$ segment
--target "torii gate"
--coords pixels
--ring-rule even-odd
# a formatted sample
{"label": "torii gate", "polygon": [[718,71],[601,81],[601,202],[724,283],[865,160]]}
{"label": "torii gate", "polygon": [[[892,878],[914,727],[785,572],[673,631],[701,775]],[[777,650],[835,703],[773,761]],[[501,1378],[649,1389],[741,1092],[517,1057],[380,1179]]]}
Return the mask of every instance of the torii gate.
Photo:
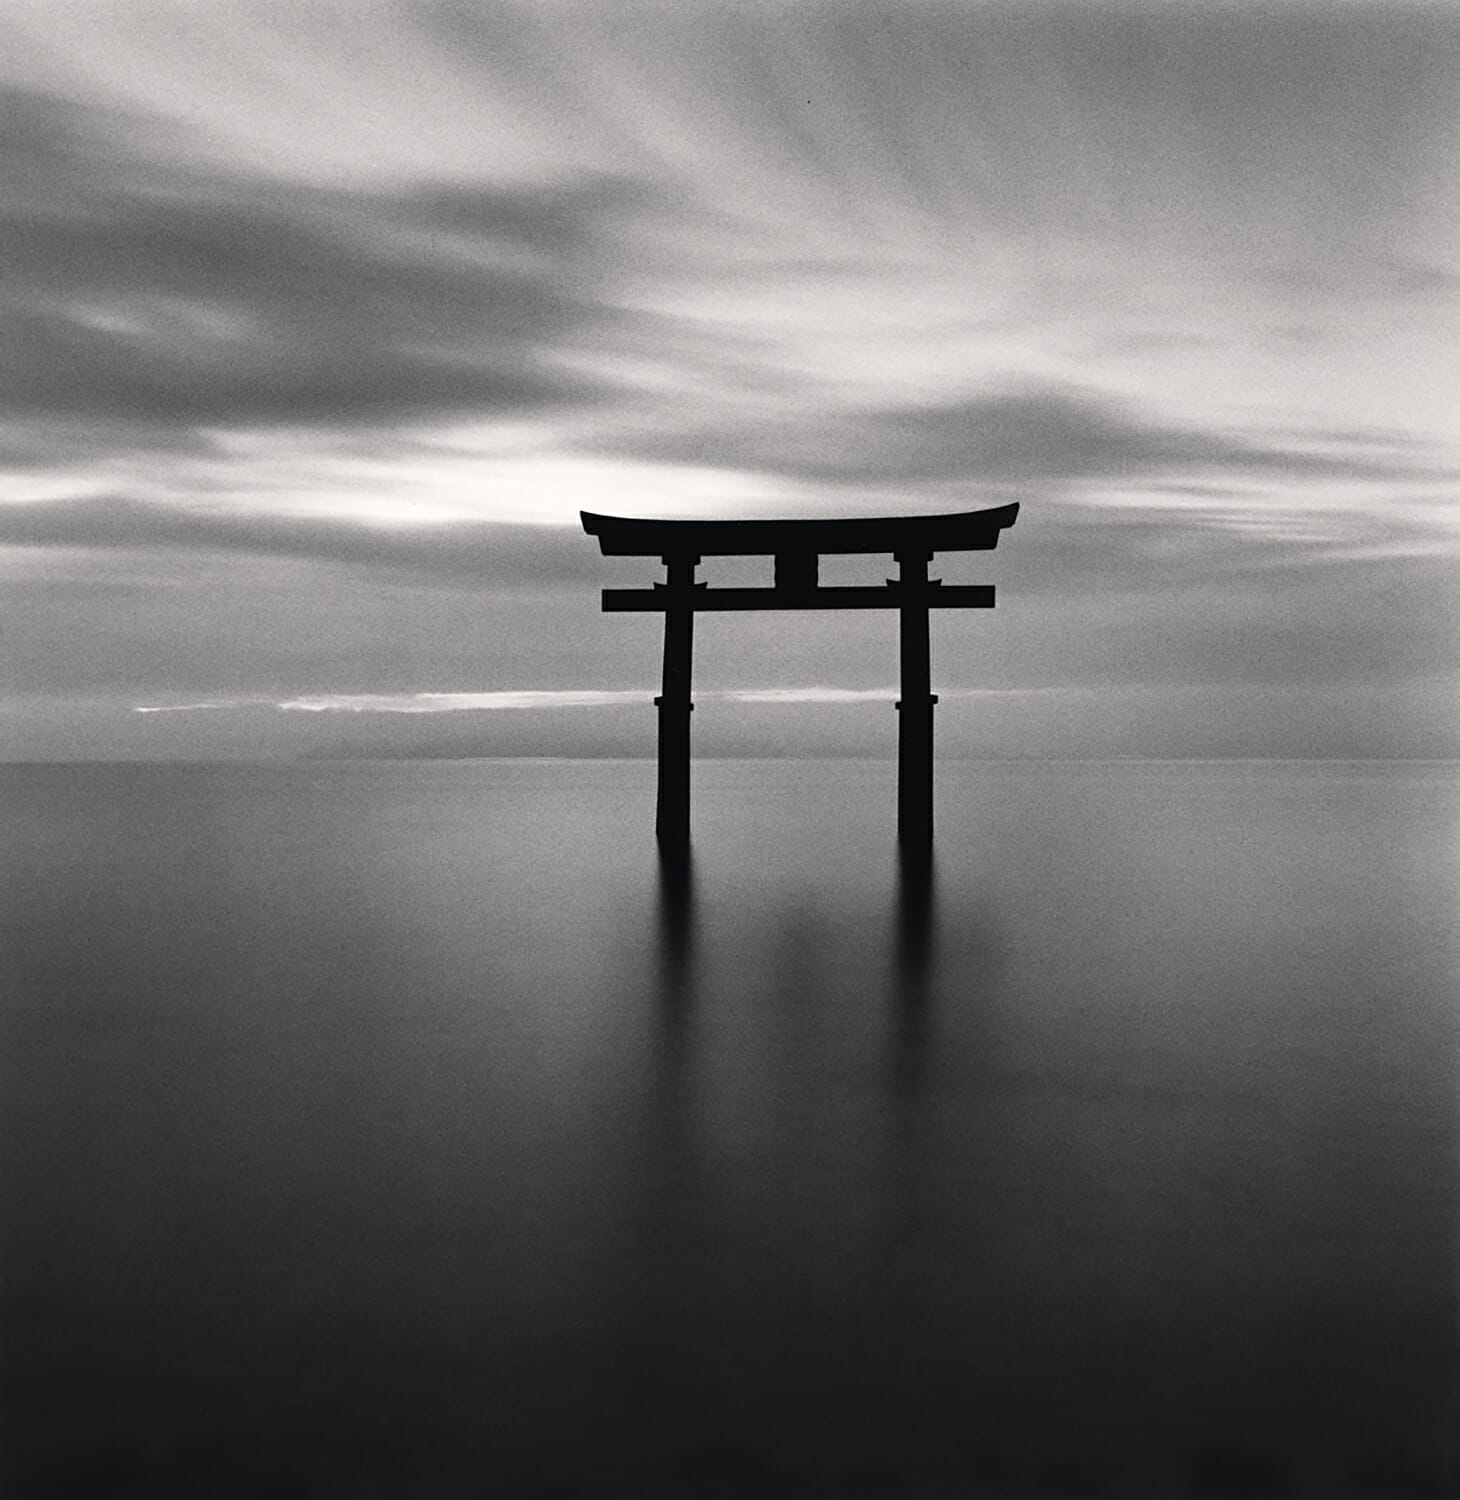
{"label": "torii gate", "polygon": [[[666,567],[666,581],[647,589],[603,589],[604,612],[664,612],[665,620],[662,694],[654,699],[659,714],[656,832],[661,843],[675,848],[689,837],[690,734],[693,615],[698,611],[789,609],[895,609],[899,610],[900,682],[898,752],[898,836],[906,845],[929,846],[933,829],[933,708],[938,699],[931,691],[928,611],[932,608],[993,608],[995,588],[985,585],[946,585],[927,576],[934,552],[994,549],[1001,531],[1015,523],[1018,503],[983,510],[938,516],[829,520],[655,520],[580,513],[585,532],[598,538],[603,556],[659,556]],[[820,554],[890,553],[899,565],[899,577],[881,586],[822,587],[816,581]],[[773,587],[711,588],[693,577],[700,559],[709,555],[767,555],[775,557]]]}

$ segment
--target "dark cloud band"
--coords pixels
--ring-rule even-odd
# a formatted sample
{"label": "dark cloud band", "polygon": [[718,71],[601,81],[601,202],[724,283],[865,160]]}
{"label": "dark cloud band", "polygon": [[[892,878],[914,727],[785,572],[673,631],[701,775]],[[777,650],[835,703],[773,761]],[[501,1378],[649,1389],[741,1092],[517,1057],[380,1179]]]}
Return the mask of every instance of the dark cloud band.
{"label": "dark cloud band", "polygon": [[0,408],[14,416],[103,419],[159,424],[354,423],[371,419],[507,413],[592,399],[598,387],[554,357],[606,314],[595,285],[603,224],[652,201],[646,188],[618,179],[365,191],[309,190],[295,184],[144,157],[120,119],[108,138],[96,110],[67,115],[52,102],[12,93],[2,104],[27,124],[0,166],[7,192],[0,216],[6,275],[0,297],[0,336],[17,357],[0,364]]}

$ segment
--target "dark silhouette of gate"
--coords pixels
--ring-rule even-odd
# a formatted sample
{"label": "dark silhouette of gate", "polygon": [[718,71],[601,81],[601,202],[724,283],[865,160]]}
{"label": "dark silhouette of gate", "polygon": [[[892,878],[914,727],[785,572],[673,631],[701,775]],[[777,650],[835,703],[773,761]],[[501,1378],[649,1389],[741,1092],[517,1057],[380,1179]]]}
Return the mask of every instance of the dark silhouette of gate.
{"label": "dark silhouette of gate", "polygon": [[[659,712],[656,832],[661,843],[672,847],[687,844],[689,833],[691,681],[694,613],[702,611],[896,608],[899,612],[900,676],[898,755],[898,837],[907,845],[929,846],[933,830],[933,708],[938,699],[931,691],[928,610],[935,608],[992,608],[995,601],[992,585],[945,585],[927,575],[935,552],[994,549],[1001,530],[1014,525],[1019,506],[1007,506],[941,516],[831,520],[653,520],[580,513],[585,532],[598,538],[603,556],[659,556],[666,567],[666,580],[647,589],[604,589],[603,611],[662,612],[665,616],[662,692],[654,701]],[[899,564],[899,577],[877,586],[825,587],[817,582],[821,554],[890,553]],[[708,555],[768,555],[775,558],[773,587],[711,588],[693,577],[700,560]]]}

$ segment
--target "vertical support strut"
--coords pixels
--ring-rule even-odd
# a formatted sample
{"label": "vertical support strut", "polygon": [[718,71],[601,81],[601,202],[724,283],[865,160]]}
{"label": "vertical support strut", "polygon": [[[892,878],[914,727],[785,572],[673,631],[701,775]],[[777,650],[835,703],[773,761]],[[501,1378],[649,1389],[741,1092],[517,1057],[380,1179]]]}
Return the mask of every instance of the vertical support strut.
{"label": "vertical support strut", "polygon": [[936,696],[931,693],[929,614],[927,602],[929,553],[901,552],[895,554],[899,567],[899,583],[906,594],[899,608],[900,680],[898,752],[898,838],[912,848],[931,846],[933,831],[933,715]]}
{"label": "vertical support strut", "polygon": [[688,845],[690,822],[690,715],[692,711],[692,677],[694,573],[700,558],[687,554],[665,556],[668,597],[665,619],[662,694],[654,699],[658,712],[658,746],[656,834],[661,844],[674,850]]}

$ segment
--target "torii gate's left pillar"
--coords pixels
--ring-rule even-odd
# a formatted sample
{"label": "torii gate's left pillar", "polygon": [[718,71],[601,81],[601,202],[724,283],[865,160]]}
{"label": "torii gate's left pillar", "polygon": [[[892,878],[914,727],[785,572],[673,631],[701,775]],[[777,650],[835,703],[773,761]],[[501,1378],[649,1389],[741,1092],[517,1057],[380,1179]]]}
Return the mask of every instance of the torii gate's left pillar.
{"label": "torii gate's left pillar", "polygon": [[667,569],[665,621],[662,692],[654,701],[658,711],[658,772],[656,814],[656,835],[661,845],[675,851],[688,845],[690,826],[690,716],[692,712],[692,674],[695,571],[700,559],[688,554],[663,557]]}

